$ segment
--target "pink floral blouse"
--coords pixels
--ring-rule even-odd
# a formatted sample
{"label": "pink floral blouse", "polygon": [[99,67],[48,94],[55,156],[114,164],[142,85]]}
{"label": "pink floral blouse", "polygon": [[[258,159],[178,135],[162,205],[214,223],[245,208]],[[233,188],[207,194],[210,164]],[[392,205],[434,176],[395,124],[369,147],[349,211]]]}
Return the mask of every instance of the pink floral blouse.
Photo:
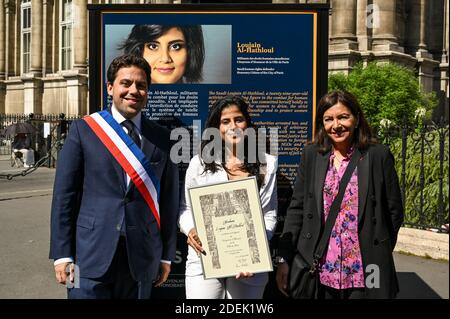
{"label": "pink floral blouse", "polygon": [[[364,277],[363,268],[358,236],[358,188],[357,169],[355,169],[345,191],[340,210],[330,236],[330,240],[327,253],[321,262],[320,282],[324,285],[337,289],[358,288],[364,288]],[[353,153],[353,148],[343,160],[338,170],[333,166],[335,155],[331,152],[328,168],[323,190],[324,210],[324,215],[325,221],[328,216],[333,201],[337,195],[339,187],[339,183],[344,174]]]}

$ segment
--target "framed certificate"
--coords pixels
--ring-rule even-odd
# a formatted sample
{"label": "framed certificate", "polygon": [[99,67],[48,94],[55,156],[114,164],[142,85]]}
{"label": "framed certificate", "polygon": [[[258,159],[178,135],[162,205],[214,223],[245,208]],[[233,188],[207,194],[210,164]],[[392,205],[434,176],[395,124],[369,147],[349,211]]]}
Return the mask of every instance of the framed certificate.
{"label": "framed certificate", "polygon": [[228,277],[234,276],[243,271],[255,273],[272,271],[273,267],[269,249],[265,226],[256,179],[254,176],[248,178],[194,187],[188,190],[190,198],[195,225],[198,235],[202,242],[206,255],[200,255],[205,279]]}

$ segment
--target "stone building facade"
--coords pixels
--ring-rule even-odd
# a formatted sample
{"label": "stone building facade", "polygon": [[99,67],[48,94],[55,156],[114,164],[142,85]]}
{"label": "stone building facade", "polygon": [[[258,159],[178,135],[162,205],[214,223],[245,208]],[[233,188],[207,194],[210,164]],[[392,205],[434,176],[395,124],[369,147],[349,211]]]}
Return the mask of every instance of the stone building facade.
{"label": "stone building facade", "polygon": [[[117,0],[0,0],[0,113],[33,113],[37,114],[64,113],[68,115],[86,114],[88,109],[88,13],[86,9],[87,4],[114,3],[184,3],[227,2],[223,1]],[[448,14],[449,0],[330,0],[331,7],[329,37],[329,72],[348,72],[360,61],[366,63],[370,61],[395,62],[416,70],[425,91],[436,91],[441,100],[442,111],[448,117],[448,97],[449,93],[448,74]],[[301,0],[273,0],[272,3],[323,3],[327,1]]]}

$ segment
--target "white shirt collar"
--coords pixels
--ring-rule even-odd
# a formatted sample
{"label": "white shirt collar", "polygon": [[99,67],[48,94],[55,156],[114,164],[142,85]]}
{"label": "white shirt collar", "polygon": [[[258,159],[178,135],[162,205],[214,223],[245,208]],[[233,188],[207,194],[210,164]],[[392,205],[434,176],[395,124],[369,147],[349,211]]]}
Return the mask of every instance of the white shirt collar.
{"label": "white shirt collar", "polygon": [[[120,113],[119,112],[114,104],[113,104],[111,108],[113,118],[120,124],[124,121],[127,119]],[[141,113],[140,111],[137,115],[130,119],[138,130],[138,132],[141,132]]]}

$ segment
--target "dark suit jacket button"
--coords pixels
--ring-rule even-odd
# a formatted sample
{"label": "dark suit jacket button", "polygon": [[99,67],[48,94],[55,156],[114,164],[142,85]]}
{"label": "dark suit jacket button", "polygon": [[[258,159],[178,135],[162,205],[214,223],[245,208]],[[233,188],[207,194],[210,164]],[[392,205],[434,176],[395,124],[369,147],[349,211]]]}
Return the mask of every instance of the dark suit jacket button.
{"label": "dark suit jacket button", "polygon": [[311,192],[309,192],[308,195],[311,199],[313,197],[313,193]]}
{"label": "dark suit jacket button", "polygon": [[311,239],[312,236],[311,233],[307,233],[306,236],[307,239]]}
{"label": "dark suit jacket button", "polygon": [[378,245],[379,243],[379,242],[376,238],[374,241],[374,245]]}
{"label": "dark suit jacket button", "polygon": [[375,225],[377,221],[376,217],[373,217],[372,220],[373,224]]}
{"label": "dark suit jacket button", "polygon": [[313,214],[312,213],[308,213],[307,216],[310,220],[311,219],[313,218]]}

